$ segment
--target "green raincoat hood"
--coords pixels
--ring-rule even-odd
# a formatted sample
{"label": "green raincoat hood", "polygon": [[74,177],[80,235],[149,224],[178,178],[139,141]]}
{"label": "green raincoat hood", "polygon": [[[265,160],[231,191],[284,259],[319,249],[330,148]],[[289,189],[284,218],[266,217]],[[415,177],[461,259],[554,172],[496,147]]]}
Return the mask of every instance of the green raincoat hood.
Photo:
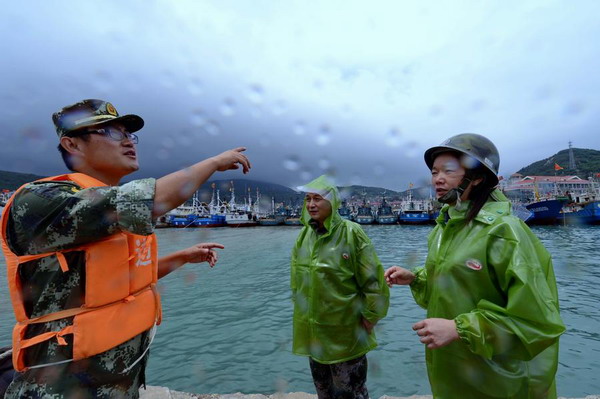
{"label": "green raincoat hood", "polygon": [[[302,186],[297,187],[298,190],[307,193],[316,193],[320,195],[331,203],[332,211],[331,215],[324,221],[324,226],[329,233],[331,231],[332,227],[340,223],[342,219],[337,211],[341,204],[340,194],[335,185],[326,175],[323,175]],[[304,200],[301,218],[301,222],[306,226],[310,226],[311,217],[306,208],[306,200]]]}

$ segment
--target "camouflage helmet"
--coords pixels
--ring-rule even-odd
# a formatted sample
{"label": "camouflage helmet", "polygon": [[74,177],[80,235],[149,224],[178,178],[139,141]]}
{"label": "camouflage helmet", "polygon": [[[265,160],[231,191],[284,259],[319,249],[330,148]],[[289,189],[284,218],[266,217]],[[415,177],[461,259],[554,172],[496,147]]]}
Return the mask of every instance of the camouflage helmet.
{"label": "camouflage helmet", "polygon": [[144,123],[143,119],[136,115],[126,115],[120,116],[116,109],[110,102],[94,99],[86,99],[72,105],[67,106],[52,115],[53,122],[55,126],[59,138],[69,134],[80,129],[114,123],[122,123],[130,134],[139,130],[143,127]]}
{"label": "camouflage helmet", "polygon": [[[425,152],[424,157],[427,166],[432,169],[435,158],[441,153],[451,151],[456,151],[466,155],[474,159],[483,166],[488,175],[491,179],[492,186],[498,185],[498,173],[500,160],[498,151],[495,145],[487,138],[481,135],[472,133],[463,133],[451,137],[438,146],[430,148]],[[475,169],[475,167],[469,167],[466,169]]]}

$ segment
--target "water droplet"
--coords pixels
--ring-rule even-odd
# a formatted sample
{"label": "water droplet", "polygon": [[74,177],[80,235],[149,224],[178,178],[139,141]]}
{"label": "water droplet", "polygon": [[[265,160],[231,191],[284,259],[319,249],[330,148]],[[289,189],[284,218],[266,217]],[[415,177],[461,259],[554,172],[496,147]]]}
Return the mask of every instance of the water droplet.
{"label": "water droplet", "polygon": [[197,96],[203,92],[203,87],[202,83],[199,79],[193,78],[188,86],[188,90],[193,96]]}
{"label": "water droplet", "polygon": [[360,175],[356,174],[354,174],[351,178],[350,182],[352,186],[353,185],[361,185],[362,183],[362,179]]}
{"label": "water droplet", "polygon": [[232,116],[235,112],[235,101],[231,98],[226,98],[221,106],[220,111],[222,115],[227,116]]}
{"label": "water droplet", "polygon": [[261,107],[257,105],[251,109],[251,116],[256,119],[258,119],[262,117],[263,112]]}
{"label": "water droplet", "polygon": [[187,132],[183,131],[176,135],[175,136],[176,141],[179,146],[187,147],[193,144],[191,138]]}
{"label": "water droplet", "polygon": [[34,126],[30,126],[23,129],[19,132],[22,137],[27,139],[30,140],[44,140],[44,135],[42,131],[43,130],[39,128]]}
{"label": "water droplet", "polygon": [[485,100],[483,99],[477,99],[472,102],[471,107],[474,112],[478,112],[483,110],[486,106],[487,104]]}
{"label": "water droplet", "polygon": [[406,146],[406,155],[411,158],[416,158],[419,152],[417,143],[413,141],[409,142],[408,142]]}
{"label": "water droplet", "polygon": [[309,181],[313,179],[311,171],[305,170],[300,173],[300,177],[302,180],[303,181]]}
{"label": "water droplet", "polygon": [[341,113],[342,118],[347,119],[351,118],[353,114],[353,110],[351,106],[347,104],[345,104],[342,106]]}
{"label": "water droplet", "polygon": [[324,146],[330,143],[331,139],[331,135],[330,128],[328,125],[323,125],[319,130],[316,140],[316,143],[319,145]]}
{"label": "water droplet", "polygon": [[169,70],[165,70],[164,72],[163,70],[159,78],[159,81],[162,86],[167,88],[171,88],[175,86],[175,76],[173,72]]}
{"label": "water droplet", "polygon": [[329,168],[330,166],[330,162],[328,159],[324,158],[318,161],[318,165],[320,169],[325,170]]}
{"label": "water droplet", "polygon": [[285,113],[286,111],[287,113],[287,104],[285,101],[281,100],[278,100],[274,105],[272,109],[272,113],[275,115],[280,115]]}
{"label": "water droplet", "polygon": [[94,88],[100,92],[105,93],[111,91],[113,87],[111,81],[112,79],[110,74],[106,71],[98,71],[95,75],[95,77],[93,82]]}
{"label": "water droplet", "polygon": [[439,105],[437,104],[430,106],[430,110],[429,112],[431,116],[438,116],[443,113],[443,108]]}
{"label": "water droplet", "polygon": [[577,101],[573,101],[565,105],[564,112],[567,115],[577,115],[581,113],[585,108],[583,104]]}
{"label": "water droplet", "polygon": [[294,133],[299,136],[304,135],[306,132],[306,126],[304,122],[302,121],[297,121],[293,128]]}
{"label": "water droplet", "polygon": [[256,103],[254,104],[262,103],[263,101],[264,94],[264,90],[261,85],[257,84],[252,84],[247,95],[251,102]]}
{"label": "water droplet", "polygon": [[262,147],[266,147],[270,146],[271,142],[271,138],[266,133],[262,135],[259,140],[259,143]]}
{"label": "water droplet", "polygon": [[395,147],[399,146],[400,142],[401,130],[396,127],[392,127],[389,131],[386,139],[386,143],[388,146]]}
{"label": "water droplet", "polygon": [[165,148],[162,148],[157,151],[156,156],[159,160],[166,160],[170,158],[170,152],[169,150]]}
{"label": "water droplet", "polygon": [[192,111],[192,114],[190,118],[190,123],[194,126],[203,126],[207,121],[207,119],[202,109],[196,109]]}
{"label": "water droplet", "polygon": [[384,175],[385,171],[385,167],[382,165],[378,164],[373,167],[373,171],[376,176],[380,176]]}
{"label": "water droplet", "polygon": [[212,120],[211,121],[207,121],[202,127],[202,129],[212,136],[216,136],[220,134],[220,128],[217,122]]}
{"label": "water droplet", "polygon": [[163,148],[170,149],[174,148],[175,144],[173,139],[169,135],[162,140],[162,144],[161,142]]}
{"label": "water droplet", "polygon": [[291,155],[283,161],[283,165],[285,169],[292,171],[295,171],[299,169],[300,165],[299,158],[296,156]]}

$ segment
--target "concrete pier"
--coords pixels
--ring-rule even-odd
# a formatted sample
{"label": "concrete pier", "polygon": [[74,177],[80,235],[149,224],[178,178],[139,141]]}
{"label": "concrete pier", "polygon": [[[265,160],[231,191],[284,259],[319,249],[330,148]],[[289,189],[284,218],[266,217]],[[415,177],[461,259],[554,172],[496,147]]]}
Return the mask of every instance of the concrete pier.
{"label": "concrete pier", "polygon": [[[276,393],[271,395],[234,393],[232,394],[195,394],[175,391],[165,387],[151,386],[147,386],[148,390],[140,389],[140,398],[143,399],[316,399],[317,395],[300,392],[286,393]],[[415,395],[407,397],[395,397],[384,395],[378,399],[432,399],[432,395]],[[589,395],[584,398],[568,398],[562,397],[558,399],[600,399],[600,395]]]}

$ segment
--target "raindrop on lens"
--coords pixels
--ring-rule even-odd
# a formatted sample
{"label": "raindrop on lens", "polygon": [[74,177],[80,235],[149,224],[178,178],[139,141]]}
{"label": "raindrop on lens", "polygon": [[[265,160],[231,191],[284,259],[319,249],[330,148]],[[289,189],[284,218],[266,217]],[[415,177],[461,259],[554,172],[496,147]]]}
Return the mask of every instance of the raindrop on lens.
{"label": "raindrop on lens", "polygon": [[203,126],[207,121],[207,119],[204,113],[201,109],[197,109],[192,111],[192,114],[190,118],[190,123],[194,126]]}
{"label": "raindrop on lens", "polygon": [[290,156],[283,161],[283,165],[285,169],[292,171],[294,171],[298,170],[300,166],[299,159],[295,156]]}
{"label": "raindrop on lens", "polygon": [[169,152],[166,148],[162,148],[157,151],[156,155],[159,160],[166,160],[170,157],[170,153]]}
{"label": "raindrop on lens", "polygon": [[325,170],[329,168],[331,164],[330,161],[324,158],[318,161],[318,165],[320,169]]}
{"label": "raindrop on lens", "polygon": [[214,136],[216,136],[220,134],[220,128],[216,122],[214,121],[209,121],[202,127],[204,131],[206,131],[209,135]]}
{"label": "raindrop on lens", "polygon": [[159,80],[162,85],[163,86],[167,88],[171,88],[175,86],[175,77],[173,72],[168,70],[166,70],[162,72],[162,74]]}
{"label": "raindrop on lens", "polygon": [[300,136],[305,134],[306,132],[306,126],[304,122],[300,121],[299,121],[294,125],[293,130],[295,134]]}
{"label": "raindrop on lens", "polygon": [[353,112],[353,110],[351,106],[347,104],[346,104],[342,106],[341,113],[342,118],[347,119],[348,119],[352,116]]}
{"label": "raindrop on lens", "polygon": [[256,103],[254,104],[262,103],[264,95],[264,89],[258,84],[252,84],[247,95],[251,102]]}
{"label": "raindrop on lens", "polygon": [[376,176],[380,176],[384,175],[385,171],[385,168],[381,165],[375,165],[373,169],[373,171]]}
{"label": "raindrop on lens", "polygon": [[436,104],[436,105],[431,106],[430,111],[431,112],[429,112],[431,116],[438,116],[443,112],[443,108],[439,105]]}
{"label": "raindrop on lens", "polygon": [[167,137],[162,141],[161,145],[166,149],[170,149],[174,148],[175,144],[174,141],[171,137]]}
{"label": "raindrop on lens", "polygon": [[235,102],[234,100],[230,98],[226,98],[220,108],[220,111],[222,115],[227,116],[232,116],[235,112]]}
{"label": "raindrop on lens", "polygon": [[312,175],[309,171],[305,170],[300,173],[300,177],[302,181],[307,181],[311,180],[312,176]]}
{"label": "raindrop on lens", "polygon": [[397,147],[400,143],[400,139],[401,133],[399,129],[395,127],[392,127],[388,133],[386,140],[386,144],[392,147]]}
{"label": "raindrop on lens", "polygon": [[406,155],[411,158],[415,158],[418,154],[417,142],[412,141],[406,144]]}
{"label": "raindrop on lens", "polygon": [[262,109],[261,107],[257,105],[251,109],[251,116],[256,119],[261,118],[262,116]]}
{"label": "raindrop on lens", "polygon": [[189,85],[188,86],[188,90],[191,94],[195,96],[200,94],[203,92],[202,83],[199,79],[192,79]]}
{"label": "raindrop on lens", "polygon": [[331,139],[330,129],[328,125],[323,125],[319,130],[319,132],[316,139],[316,143],[321,146],[324,146],[330,143]]}
{"label": "raindrop on lens", "polygon": [[474,169],[478,166],[479,162],[476,159],[466,155],[465,155],[461,157],[460,164],[466,169]]}
{"label": "raindrop on lens", "polygon": [[356,174],[352,176],[351,181],[350,181],[352,185],[361,185],[362,183],[362,179],[360,175]]}
{"label": "raindrop on lens", "polygon": [[286,112],[287,110],[287,105],[285,101],[281,100],[278,100],[274,105],[272,111],[274,115],[280,115]]}

